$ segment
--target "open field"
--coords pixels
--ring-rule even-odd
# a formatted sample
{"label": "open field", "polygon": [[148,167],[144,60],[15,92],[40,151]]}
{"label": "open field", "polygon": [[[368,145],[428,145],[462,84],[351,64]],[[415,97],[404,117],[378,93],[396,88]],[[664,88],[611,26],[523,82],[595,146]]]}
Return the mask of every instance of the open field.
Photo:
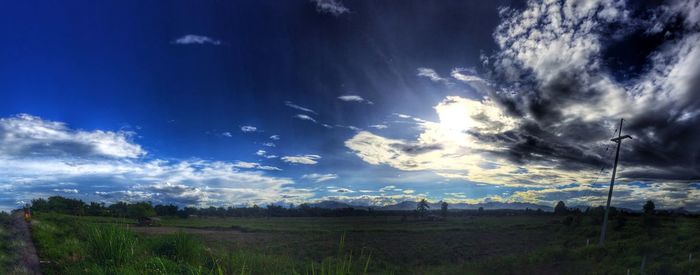
{"label": "open field", "polygon": [[112,272],[162,274],[183,273],[192,274],[343,274],[557,274],[626,273],[628,268],[637,273],[646,254],[645,269],[648,273],[673,274],[698,274],[700,261],[689,259],[689,254],[700,255],[700,223],[695,219],[680,217],[661,219],[651,234],[641,227],[641,217],[629,217],[623,225],[612,224],[606,246],[596,246],[600,226],[584,219],[579,224],[563,225],[559,216],[453,217],[443,221],[401,221],[400,217],[286,218],[164,218],[158,227],[137,227],[131,219],[99,217],[82,217],[39,213],[33,222],[34,237],[41,259],[50,262],[42,267],[47,274],[68,273],[76,271],[99,274]]}

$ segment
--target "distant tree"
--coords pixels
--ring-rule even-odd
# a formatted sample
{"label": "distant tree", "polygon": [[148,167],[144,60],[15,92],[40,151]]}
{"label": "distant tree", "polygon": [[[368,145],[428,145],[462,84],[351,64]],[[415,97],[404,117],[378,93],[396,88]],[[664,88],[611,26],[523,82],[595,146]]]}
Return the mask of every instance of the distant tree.
{"label": "distant tree", "polygon": [[654,214],[655,206],[655,205],[652,200],[649,200],[644,204],[643,209],[644,213],[647,214]]}
{"label": "distant tree", "polygon": [[136,218],[151,217],[156,216],[156,212],[150,202],[136,202],[138,203],[128,204],[127,209],[128,216],[132,218]]}
{"label": "distant tree", "polygon": [[178,215],[178,208],[176,205],[170,204],[168,205],[156,205],[154,208],[158,216],[174,216]]}
{"label": "distant tree", "polygon": [[441,205],[441,213],[443,217],[447,217],[448,213],[448,203],[446,202],[442,202]]}
{"label": "distant tree", "polygon": [[479,207],[477,211],[477,212],[479,215],[483,214],[484,210],[484,208],[483,207]]}
{"label": "distant tree", "polygon": [[564,202],[563,201],[559,201],[556,205],[554,209],[554,213],[558,215],[564,215],[568,214],[568,210]]}
{"label": "distant tree", "polygon": [[422,199],[417,205],[416,212],[419,216],[423,216],[426,214],[430,207],[428,203],[425,199]]}
{"label": "distant tree", "polygon": [[116,203],[111,205],[107,207],[110,213],[115,216],[121,217],[125,217],[127,216],[128,204],[125,202],[118,202]]}

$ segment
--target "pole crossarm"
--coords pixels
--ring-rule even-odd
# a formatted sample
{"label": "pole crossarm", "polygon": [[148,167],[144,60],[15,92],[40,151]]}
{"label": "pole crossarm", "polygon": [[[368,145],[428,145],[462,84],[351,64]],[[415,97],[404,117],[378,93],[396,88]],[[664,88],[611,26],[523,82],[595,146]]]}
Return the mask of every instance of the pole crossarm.
{"label": "pole crossarm", "polygon": [[629,135],[624,135],[626,136],[622,136],[615,138],[611,139],[611,141],[618,143],[619,143],[623,140],[628,138],[631,139],[633,138]]}

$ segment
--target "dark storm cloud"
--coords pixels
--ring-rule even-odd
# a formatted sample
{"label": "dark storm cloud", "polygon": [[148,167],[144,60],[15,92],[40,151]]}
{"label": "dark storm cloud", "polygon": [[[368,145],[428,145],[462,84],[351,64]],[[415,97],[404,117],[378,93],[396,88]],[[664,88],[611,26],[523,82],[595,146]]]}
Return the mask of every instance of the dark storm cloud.
{"label": "dark storm cloud", "polygon": [[[501,49],[487,60],[493,81],[504,84],[501,90],[493,90],[488,94],[512,114],[524,118],[517,129],[496,135],[474,134],[482,140],[499,143],[508,148],[507,152],[498,152],[518,164],[545,162],[566,170],[597,169],[610,166],[613,144],[609,140],[621,116],[625,118],[623,133],[632,135],[635,139],[625,141],[621,153],[622,177],[640,180],[700,180],[700,94],[697,87],[700,87],[700,6],[697,1],[669,1],[654,5],[602,0],[586,4],[574,1],[559,1],[549,4],[531,1],[525,11],[503,9],[503,21],[494,36]],[[515,92],[505,94],[502,90],[510,90]]]}

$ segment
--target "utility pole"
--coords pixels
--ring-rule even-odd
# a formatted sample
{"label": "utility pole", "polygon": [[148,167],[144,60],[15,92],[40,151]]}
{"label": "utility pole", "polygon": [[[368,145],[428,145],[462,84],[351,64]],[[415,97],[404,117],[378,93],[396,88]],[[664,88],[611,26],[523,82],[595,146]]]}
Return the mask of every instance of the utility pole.
{"label": "utility pole", "polygon": [[617,146],[615,158],[610,185],[605,211],[603,223],[599,243],[601,245],[605,244],[604,243],[607,227],[611,199],[613,192],[614,183],[615,179],[619,156],[620,148],[622,141],[627,138],[632,139],[632,137],[628,135],[622,136],[621,134],[623,121],[621,118],[618,133],[618,137],[610,140],[616,142]]}

